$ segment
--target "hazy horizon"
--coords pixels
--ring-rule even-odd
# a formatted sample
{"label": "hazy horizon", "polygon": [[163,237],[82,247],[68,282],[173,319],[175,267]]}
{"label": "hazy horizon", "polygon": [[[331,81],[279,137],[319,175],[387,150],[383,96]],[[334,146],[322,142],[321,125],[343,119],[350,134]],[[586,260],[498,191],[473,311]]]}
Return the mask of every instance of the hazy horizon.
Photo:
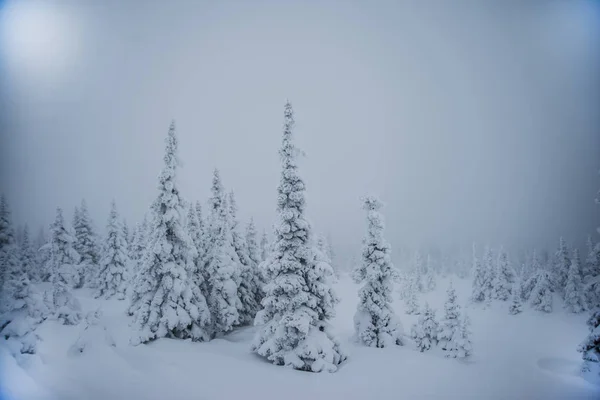
{"label": "hazy horizon", "polygon": [[131,226],[140,220],[155,196],[165,139],[171,118],[176,120],[182,166],[179,171],[180,191],[187,200],[207,202],[213,169],[219,167],[225,188],[235,190],[242,224],[253,218],[262,232],[276,222],[276,192],[280,171],[278,155],[285,98],[289,98],[295,109],[297,143],[306,153],[299,170],[307,185],[307,212],[316,232],[330,234],[338,252],[354,252],[365,232],[365,216],[358,198],[371,192],[381,195],[389,240],[393,246],[464,246],[474,242],[513,247],[556,247],[560,236],[579,246],[600,226],[600,208],[594,202],[600,182],[600,3],[589,1],[494,2],[437,4],[422,2],[377,2],[377,6],[350,2],[193,2],[108,5],[96,2],[0,1],[0,138],[1,144],[0,191],[6,195],[15,224],[28,224],[33,234],[53,221],[56,207],[61,206],[69,222],[74,208],[85,198],[96,227],[103,232],[112,198]]}

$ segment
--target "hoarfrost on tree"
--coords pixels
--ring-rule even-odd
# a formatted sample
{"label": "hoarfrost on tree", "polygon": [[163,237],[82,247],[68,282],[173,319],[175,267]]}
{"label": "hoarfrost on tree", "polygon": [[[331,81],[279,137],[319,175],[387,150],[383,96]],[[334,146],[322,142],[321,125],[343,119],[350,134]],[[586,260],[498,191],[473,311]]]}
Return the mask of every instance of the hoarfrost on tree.
{"label": "hoarfrost on tree", "polygon": [[172,121],[168,133],[164,158],[164,167],[159,177],[159,193],[152,206],[151,224],[145,252],[132,291],[132,301],[129,311],[134,317],[134,322],[137,332],[131,339],[132,345],[143,343],[159,338],[170,337],[197,340],[208,340],[209,334],[210,315],[205,298],[191,277],[197,273],[194,261],[196,250],[184,226],[184,204],[177,187],[176,175],[178,163],[177,156],[178,141],[175,132],[175,125]]}
{"label": "hoarfrost on tree", "polygon": [[239,323],[243,325],[252,323],[261,305],[257,301],[257,291],[258,283],[255,276],[255,270],[252,266],[249,257],[247,243],[240,230],[237,218],[237,205],[233,191],[231,191],[228,198],[230,226],[231,226],[232,243],[239,260],[239,265],[240,275],[238,285],[238,296],[240,300],[239,317],[240,315]]}
{"label": "hoarfrost on tree", "polygon": [[439,324],[436,320],[435,310],[431,309],[427,302],[426,302],[419,316],[417,324],[413,325],[411,332],[411,336],[418,350],[421,352],[428,350],[433,346],[437,345],[438,339]]}
{"label": "hoarfrost on tree", "polygon": [[230,331],[241,322],[239,311],[243,307],[238,294],[238,288],[241,277],[241,269],[239,257],[234,248],[229,209],[226,196],[221,181],[219,171],[215,170],[213,176],[212,189],[212,196],[210,200],[210,210],[207,246],[208,251],[205,262],[205,268],[208,278],[208,285],[210,292],[208,298],[208,302],[212,317],[213,325],[213,334],[217,335]]}
{"label": "hoarfrost on tree", "polygon": [[106,232],[107,232],[103,248],[103,255],[100,261],[97,285],[96,297],[103,297],[107,299],[115,296],[120,300],[124,300],[126,296],[127,285],[128,281],[128,267],[130,261],[128,255],[127,243],[124,237],[124,232],[120,223],[115,201],[113,200],[111,204],[111,208],[107,224]]}
{"label": "hoarfrost on tree", "polygon": [[98,275],[98,268],[101,256],[98,246],[98,238],[94,230],[87,206],[86,200],[82,200],[80,207],[76,209],[74,221],[75,240],[73,247],[81,257],[80,268],[81,280],[81,284],[91,288],[96,286]]}
{"label": "hoarfrost on tree", "polygon": [[47,270],[48,268],[53,291],[46,293],[46,299],[50,309],[53,310],[53,316],[62,323],[66,325],[73,325],[78,323],[81,317],[81,307],[79,302],[73,295],[70,288],[72,287],[78,276],[77,271],[77,265],[79,261],[79,255],[73,248],[74,239],[65,227],[64,220],[61,208],[57,208],[55,221],[50,227],[49,255]]}
{"label": "hoarfrost on tree", "polygon": [[391,261],[391,247],[384,237],[384,219],[379,211],[383,205],[376,197],[370,196],[364,199],[363,207],[367,212],[367,234],[363,241],[362,262],[354,272],[354,282],[364,284],[359,291],[359,304],[354,318],[355,334],[358,339],[367,346],[380,348],[395,345],[402,345],[402,327],[391,306],[392,301],[393,281],[395,274],[393,265]]}
{"label": "hoarfrost on tree", "polygon": [[258,312],[254,323],[259,326],[251,348],[255,352],[278,365],[285,365],[300,370],[316,372],[325,371],[334,372],[347,356],[342,350],[339,341],[332,333],[328,320],[334,316],[334,306],[338,301],[329,281],[333,273],[330,266],[322,262],[317,262],[314,250],[310,246],[311,227],[304,217],[305,207],[305,187],[303,181],[298,174],[297,155],[298,151],[293,142],[292,132],[294,123],[292,107],[288,101],[285,106],[285,123],[280,153],[282,165],[281,178],[278,189],[277,206],[279,221],[275,228],[275,237],[271,253],[263,264],[269,284],[264,285],[265,297],[262,302],[264,309]]}
{"label": "hoarfrost on tree", "polygon": [[576,313],[582,312],[586,310],[586,301],[583,292],[581,279],[579,250],[575,248],[567,276],[565,290],[565,307],[569,312]]}

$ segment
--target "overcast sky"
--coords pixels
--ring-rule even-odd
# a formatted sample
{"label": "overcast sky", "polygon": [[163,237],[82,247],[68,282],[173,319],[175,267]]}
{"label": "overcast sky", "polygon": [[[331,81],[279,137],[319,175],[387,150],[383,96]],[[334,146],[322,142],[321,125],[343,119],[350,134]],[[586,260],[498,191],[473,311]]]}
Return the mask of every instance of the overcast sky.
{"label": "overcast sky", "polygon": [[600,2],[594,1],[396,1],[392,2],[306,1],[151,1],[145,2],[39,1],[0,1],[0,190],[7,195],[16,223],[49,224],[58,205],[68,214],[85,197],[97,226],[103,230],[112,197],[130,224],[139,220],[155,196],[169,120],[176,119],[183,165],[179,177],[181,192],[189,200],[208,198],[213,167],[220,168],[225,187],[235,189],[242,219],[253,216],[260,227],[268,229],[275,220],[275,196],[280,173],[278,159],[284,100],[289,97],[296,111],[296,140],[306,153],[300,168],[307,185],[308,214],[316,230],[330,234],[338,249],[351,252],[363,237],[365,222],[358,198],[367,193],[378,193],[385,203],[389,240],[395,245],[483,243],[532,246],[554,245],[562,234],[570,243],[581,243],[599,224],[600,209],[593,200],[600,185]]}

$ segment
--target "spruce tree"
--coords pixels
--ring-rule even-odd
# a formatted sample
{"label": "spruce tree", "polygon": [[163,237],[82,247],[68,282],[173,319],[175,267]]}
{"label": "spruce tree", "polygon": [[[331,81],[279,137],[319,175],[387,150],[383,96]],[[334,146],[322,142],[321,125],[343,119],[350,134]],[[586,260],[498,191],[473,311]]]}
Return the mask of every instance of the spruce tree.
{"label": "spruce tree", "polygon": [[597,378],[600,378],[600,308],[595,310],[587,321],[587,323],[590,332],[584,341],[578,346],[577,351],[582,353],[582,357],[584,361],[583,368],[582,367],[583,372],[588,372],[594,368],[598,373]]}
{"label": "spruce tree", "polygon": [[196,218],[197,223],[198,221],[198,236],[196,240],[197,241],[198,259],[202,265],[206,257],[207,249],[206,243],[207,239],[207,235],[205,221],[203,216],[201,204],[198,200],[195,204]]}
{"label": "spruce tree", "polygon": [[122,224],[123,238],[124,240],[126,245],[126,249],[128,254],[130,253],[132,249],[131,245],[132,243],[132,239],[130,230],[127,222],[124,218]]}
{"label": "spruce tree", "polygon": [[75,240],[66,228],[61,207],[57,208],[55,222],[50,226],[49,257],[46,268],[49,272],[52,289],[48,301],[55,318],[65,325],[73,325],[78,323],[81,317],[81,307],[79,302],[71,293],[71,288],[76,278],[78,278],[77,267],[80,257],[73,247]]}
{"label": "spruce tree", "polygon": [[212,317],[214,334],[218,335],[230,331],[240,323],[239,311],[242,307],[238,294],[238,288],[241,274],[239,258],[233,245],[233,240],[228,202],[221,181],[219,171],[215,170],[213,176],[212,189],[212,196],[209,201],[210,208],[209,225],[207,231],[207,253],[205,259],[205,270],[208,277],[209,296],[207,298]]}
{"label": "spruce tree", "polygon": [[11,223],[9,206],[3,194],[0,198],[0,290],[3,288],[5,279],[8,273],[20,269],[18,252],[18,248],[16,243],[14,230]]}
{"label": "spruce tree", "polygon": [[420,292],[426,291],[424,282],[425,274],[425,267],[422,255],[418,249],[415,253],[414,262],[413,273],[414,271],[414,277],[415,289]]}
{"label": "spruce tree", "polygon": [[266,232],[263,231],[263,234],[261,238],[260,244],[260,248],[261,262],[265,261],[267,259],[269,252],[269,244]]}
{"label": "spruce tree", "polygon": [[430,308],[427,302],[426,302],[419,316],[417,324],[413,325],[411,332],[411,336],[415,343],[417,349],[421,352],[428,350],[433,346],[437,345],[438,339],[439,324],[436,320],[435,310]]}
{"label": "spruce tree", "polygon": [[384,220],[382,215],[379,211],[383,204],[375,197],[365,197],[363,208],[367,211],[367,235],[363,241],[362,262],[354,272],[355,283],[364,283],[363,287],[359,291],[359,302],[357,311],[354,318],[355,332],[357,338],[367,346],[380,348],[395,345],[402,345],[402,327],[391,306],[393,289],[394,269],[391,259],[391,247],[384,237]]}
{"label": "spruce tree", "polygon": [[494,262],[492,247],[486,246],[484,250],[483,263],[484,275],[483,284],[483,288],[485,295],[485,299],[488,304],[493,298],[494,292],[494,285],[496,277],[496,266]]}
{"label": "spruce tree", "polygon": [[573,255],[567,277],[565,289],[565,307],[569,312],[576,313],[582,312],[586,310],[586,302],[583,294],[581,278],[579,249],[575,249]]}
{"label": "spruce tree", "polygon": [[585,262],[582,266],[582,275],[583,283],[588,283],[594,276],[598,275],[600,268],[600,245],[595,245],[592,240],[592,236],[589,235],[586,243],[587,247],[587,253]]}
{"label": "spruce tree", "polygon": [[120,223],[115,201],[113,200],[111,204],[111,208],[107,224],[105,242],[103,248],[103,255],[100,261],[96,297],[103,297],[107,299],[116,296],[118,300],[124,300],[126,296],[126,292],[128,280],[128,269],[130,260],[128,256],[127,245],[124,236],[124,231]]}
{"label": "spruce tree", "polygon": [[419,286],[418,283],[419,279],[418,270],[413,270],[409,275],[406,284],[405,288],[406,292],[404,294],[405,310],[406,314],[412,315],[419,314],[419,308],[418,299],[417,295]]}
{"label": "spruce tree", "polygon": [[328,322],[335,314],[334,307],[338,300],[330,285],[329,279],[333,273],[329,265],[316,262],[314,249],[310,247],[311,239],[311,228],[304,216],[305,210],[305,184],[298,174],[297,155],[298,151],[293,142],[292,132],[294,123],[292,107],[289,101],[284,108],[285,123],[280,153],[282,165],[281,178],[278,189],[277,208],[279,215],[279,223],[275,229],[275,241],[270,255],[263,265],[269,282],[265,286],[265,297],[262,302],[264,308],[256,316],[255,325],[261,325],[252,345],[253,351],[278,365],[287,365],[299,370],[318,372],[323,371],[334,372],[346,358],[337,339],[333,335]]}
{"label": "spruce tree", "polygon": [[486,276],[485,271],[481,262],[477,256],[475,244],[473,244],[472,249],[472,273],[473,277],[472,286],[471,302],[483,302],[485,299],[485,292],[484,288]]}
{"label": "spruce tree", "polygon": [[424,285],[425,289],[429,292],[434,291],[436,287],[435,272],[431,255],[429,254],[428,253],[426,260],[426,272],[424,281]]}
{"label": "spruce tree", "polygon": [[447,352],[447,357],[457,358],[462,359],[469,357],[472,353],[472,344],[471,339],[472,333],[470,329],[471,324],[470,322],[470,318],[465,314],[460,322],[459,329],[455,336],[453,340],[455,344],[455,350],[448,354]]}
{"label": "spruce tree", "polygon": [[195,340],[208,340],[209,334],[210,314],[204,297],[192,278],[197,274],[197,267],[193,262],[196,252],[192,241],[184,227],[183,219],[184,213],[184,204],[177,187],[176,175],[178,163],[177,154],[178,142],[175,132],[175,125],[172,121],[167,135],[164,162],[164,167],[159,177],[158,195],[152,206],[152,220],[146,247],[132,291],[132,301],[130,312],[134,317],[134,323],[139,332],[131,338],[132,344],[139,344],[163,337],[188,338]]}
{"label": "spruce tree", "polygon": [[98,239],[92,224],[87,207],[86,201],[82,200],[80,207],[76,209],[74,221],[75,241],[73,245],[74,249],[81,255],[80,271],[82,284],[88,287],[95,287],[98,274],[98,268],[100,260],[100,250],[98,244]]}
{"label": "spruce tree", "polygon": [[438,336],[438,340],[441,348],[445,353],[445,357],[456,358],[458,355],[459,349],[459,345],[456,341],[460,334],[459,333],[461,329],[460,312],[460,306],[456,303],[457,299],[455,291],[451,283],[447,291],[447,299],[444,306],[445,315],[440,324],[440,328]]}
{"label": "spruce tree", "polygon": [[508,256],[505,250],[502,247],[499,252],[496,267],[495,280],[493,286],[494,291],[493,294],[493,298],[503,301],[507,301],[510,297],[513,285],[516,280],[516,275],[509,261]]}
{"label": "spruce tree", "polygon": [[[131,259],[133,260],[135,265],[137,265],[141,262],[147,244],[148,228],[148,224],[147,215],[144,213],[144,217],[141,223],[136,224],[136,230],[135,239],[132,245]],[[137,266],[134,268],[137,272]]]}
{"label": "spruce tree", "polygon": [[568,272],[571,264],[569,250],[565,241],[563,237],[560,237],[559,243],[559,247],[555,254],[553,275],[555,279],[554,285],[564,294],[564,289],[566,284]]}
{"label": "spruce tree", "polygon": [[29,252],[29,256],[25,255],[17,262],[10,261],[16,251],[16,244],[11,244],[10,233],[12,229],[8,215],[8,210],[6,204],[2,207],[2,231],[3,244],[2,253],[8,263],[4,265],[5,272],[3,285],[0,289],[0,302],[2,306],[0,317],[0,341],[6,341],[6,346],[15,358],[19,361],[22,354],[30,354],[35,353],[38,338],[35,332],[37,325],[50,314],[43,301],[42,296],[30,282],[28,272],[32,267],[30,261],[32,257],[31,248],[29,244],[28,231],[26,225],[22,233],[21,247],[24,253]]}
{"label": "spruce tree", "polygon": [[521,291],[522,286],[520,282],[515,282],[512,290],[511,303],[509,307],[509,313],[512,315],[520,314],[523,310],[522,303],[523,302],[522,295],[522,289]]}
{"label": "spruce tree", "polygon": [[237,205],[233,191],[230,191],[228,199],[230,224],[231,226],[232,244],[238,257],[239,261],[240,278],[238,284],[238,296],[240,300],[240,307],[238,311],[240,316],[239,323],[243,325],[252,323],[260,307],[258,302],[256,293],[258,285],[255,278],[255,272],[251,265],[251,262],[248,255],[248,250],[246,242],[239,229],[239,224],[237,218]]}
{"label": "spruce tree", "polygon": [[40,282],[40,274],[39,267],[37,263],[37,259],[30,239],[29,230],[27,225],[25,225],[23,231],[23,235],[19,253],[20,261],[20,268],[22,271],[26,271],[29,280],[35,282]]}
{"label": "spruce tree", "polygon": [[259,249],[257,241],[257,233],[253,218],[251,219],[246,228],[245,238],[248,251],[248,257],[250,264],[249,264],[255,283],[255,291],[254,295],[257,306],[257,312],[260,308],[260,305],[264,295],[263,287],[265,283],[262,276],[259,271],[260,258]]}
{"label": "spruce tree", "polygon": [[526,290],[531,289],[529,299],[531,306],[536,310],[548,313],[552,312],[553,306],[552,291],[553,283],[554,279],[551,273],[543,268],[539,268],[535,274],[528,281],[525,286]]}

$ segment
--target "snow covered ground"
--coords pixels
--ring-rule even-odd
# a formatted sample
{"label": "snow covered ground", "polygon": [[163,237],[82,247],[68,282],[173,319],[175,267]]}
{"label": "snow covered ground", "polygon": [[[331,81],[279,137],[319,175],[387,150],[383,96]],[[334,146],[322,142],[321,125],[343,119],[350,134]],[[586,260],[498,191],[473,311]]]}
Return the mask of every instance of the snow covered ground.
{"label": "snow covered ground", "polygon": [[[333,325],[351,357],[336,373],[307,373],[273,365],[249,351],[250,342],[255,331],[253,327],[240,329],[223,338],[204,343],[165,339],[135,347],[129,345],[130,330],[125,312],[127,302],[96,300],[87,289],[76,291],[85,313],[101,307],[103,313],[97,325],[90,326],[78,343],[85,345],[82,353],[74,346],[86,324],[65,326],[49,321],[39,328],[40,342],[37,357],[23,371],[4,349],[0,349],[0,400],[48,399],[72,400],[137,399],[233,399],[245,397],[255,399],[438,399],[600,399],[600,388],[579,377],[580,355],[574,350],[586,334],[585,315],[566,314],[557,300],[553,314],[542,314],[525,308],[525,313],[514,316],[507,314],[508,303],[496,303],[486,311],[480,306],[467,308],[472,324],[474,353],[467,363],[445,358],[436,350],[420,354],[410,343],[402,347],[379,349],[363,347],[352,342],[354,314],[357,302],[357,286],[344,276],[335,287],[341,299]],[[421,296],[420,301],[428,300],[440,318],[448,281],[438,281],[437,291]],[[405,315],[403,304],[399,299],[394,305],[407,333],[418,317]],[[470,286],[468,281],[455,280],[460,305],[465,305]]]}

